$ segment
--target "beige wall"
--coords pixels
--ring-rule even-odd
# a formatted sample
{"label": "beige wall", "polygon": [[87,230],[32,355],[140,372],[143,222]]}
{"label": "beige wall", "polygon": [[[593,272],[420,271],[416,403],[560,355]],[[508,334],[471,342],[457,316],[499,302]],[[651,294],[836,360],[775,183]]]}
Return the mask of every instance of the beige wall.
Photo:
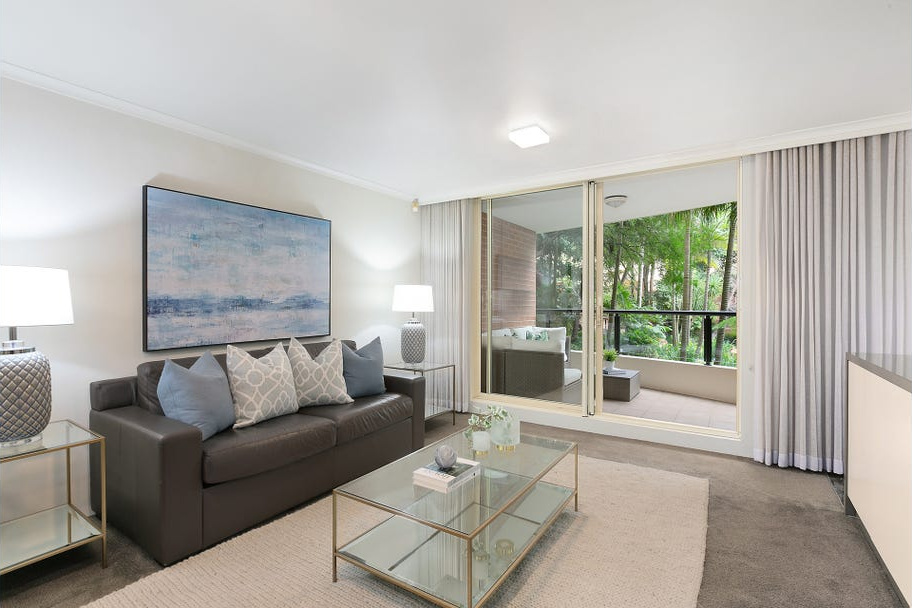
{"label": "beige wall", "polygon": [[[380,334],[387,360],[398,359],[398,329],[406,315],[391,312],[392,284],[419,281],[419,221],[406,202],[178,131],[6,79],[0,81],[0,263],[64,268],[70,271],[75,319],[73,326],[20,329],[20,336],[50,357],[53,377],[53,419],[70,418],[80,423],[88,422],[88,384],[94,380],[133,374],[138,362],[168,355],[142,353],[142,185],[148,184],[332,219],[332,334],[362,343]],[[46,492],[49,476],[60,481],[60,472],[42,463],[20,475],[4,467],[0,507],[6,520],[30,504],[51,499]]]}
{"label": "beige wall", "polygon": [[672,361],[629,356],[620,356],[617,361],[618,368],[639,370],[641,387],[721,401],[734,404],[737,400],[737,369],[729,367],[709,366],[703,364]]}

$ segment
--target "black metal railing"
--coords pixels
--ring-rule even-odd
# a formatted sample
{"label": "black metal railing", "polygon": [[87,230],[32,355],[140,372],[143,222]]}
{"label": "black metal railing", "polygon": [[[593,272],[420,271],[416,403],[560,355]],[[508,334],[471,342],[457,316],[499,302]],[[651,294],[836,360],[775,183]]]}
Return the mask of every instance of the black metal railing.
{"label": "black metal railing", "polygon": [[[621,316],[630,315],[681,316],[702,317],[703,347],[703,360],[706,365],[713,365],[713,317],[722,319],[736,317],[737,311],[682,310],[642,310],[620,309],[603,309],[603,326],[605,331],[610,333],[614,349],[620,354],[633,354],[622,351],[621,330]],[[557,317],[575,316],[579,318],[582,314],[582,309],[560,308],[536,309],[537,317],[545,327],[551,327]]]}

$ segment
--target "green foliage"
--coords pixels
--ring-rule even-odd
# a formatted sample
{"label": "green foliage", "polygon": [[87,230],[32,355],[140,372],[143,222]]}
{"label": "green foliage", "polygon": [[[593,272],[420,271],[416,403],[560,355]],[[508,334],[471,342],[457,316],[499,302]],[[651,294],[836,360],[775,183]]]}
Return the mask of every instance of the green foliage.
{"label": "green foliage", "polygon": [[507,412],[503,407],[495,405],[489,405],[487,412],[478,413],[474,413],[468,418],[467,422],[468,426],[464,432],[466,437],[470,437],[474,431],[489,430],[495,421],[504,421],[507,417]]}
{"label": "green foliage", "polygon": [[603,354],[604,360],[611,362],[616,361],[618,354],[616,350],[612,348],[613,349],[604,349]]}
{"label": "green foliage", "polygon": [[[649,345],[648,349],[638,354],[640,356],[659,359],[678,361],[680,358],[679,347],[668,343],[657,343]],[[727,339],[723,341],[722,361],[714,364],[724,366],[737,367],[737,353],[735,342]],[[687,349],[687,354],[684,361],[698,363],[704,363],[703,351],[702,346],[698,346],[695,336],[692,336]]]}
{"label": "green foliage", "polygon": [[668,329],[654,320],[649,318],[654,315],[624,315],[622,318],[622,323],[628,343],[634,345],[644,345],[656,343],[665,340]]}
{"label": "green foliage", "polygon": [[[728,275],[727,285],[737,285],[737,247],[728,255],[728,238],[736,215],[736,204],[732,202],[687,211],[608,224],[603,226],[604,264],[602,274],[604,298],[602,303],[605,309],[636,310],[679,310],[689,301],[691,310],[720,310],[724,278]],[[566,327],[572,348],[580,349],[582,345],[578,310],[582,305],[582,230],[577,228],[537,234],[537,256],[536,305],[539,310],[554,309],[546,313],[539,312],[538,324]],[[685,324],[684,320],[641,314],[624,314],[621,318],[624,344],[635,354],[679,360],[682,341],[687,343],[685,360],[703,362],[702,329],[699,319]],[[712,329],[722,331],[721,365],[736,364],[736,320],[732,318],[723,320]],[[689,225],[690,260],[684,260],[685,233]],[[684,297],[683,288],[690,284],[689,298]],[[682,334],[689,325],[690,331],[685,341]],[[731,299],[729,309],[737,305]]]}

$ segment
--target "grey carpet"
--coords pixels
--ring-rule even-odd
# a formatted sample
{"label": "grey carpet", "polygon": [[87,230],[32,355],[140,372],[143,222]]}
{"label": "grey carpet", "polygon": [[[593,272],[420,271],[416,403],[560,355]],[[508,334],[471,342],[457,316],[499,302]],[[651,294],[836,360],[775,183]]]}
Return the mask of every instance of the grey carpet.
{"label": "grey carpet", "polygon": [[[709,523],[703,581],[698,600],[700,608],[840,608],[898,608],[902,606],[865,539],[857,520],[845,517],[827,476],[766,467],[745,459],[561,429],[524,425],[525,431],[579,441],[582,455],[646,466],[710,479]],[[4,607],[73,607],[101,597],[160,568],[131,542],[112,531],[109,547],[109,568],[100,569],[97,549],[92,546],[76,550],[0,578],[0,601]],[[428,441],[434,441],[454,431],[449,418],[443,415],[428,422]],[[466,415],[458,415],[458,428],[465,425]]]}

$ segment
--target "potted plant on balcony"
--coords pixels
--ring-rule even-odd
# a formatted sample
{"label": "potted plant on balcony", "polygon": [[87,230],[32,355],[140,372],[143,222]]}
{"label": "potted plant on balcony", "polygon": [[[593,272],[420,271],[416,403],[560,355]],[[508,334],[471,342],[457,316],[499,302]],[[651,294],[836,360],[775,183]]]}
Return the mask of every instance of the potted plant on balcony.
{"label": "potted plant on balcony", "polygon": [[608,373],[613,371],[615,362],[618,356],[617,350],[613,349],[605,349],[603,353],[604,361],[603,372]]}

